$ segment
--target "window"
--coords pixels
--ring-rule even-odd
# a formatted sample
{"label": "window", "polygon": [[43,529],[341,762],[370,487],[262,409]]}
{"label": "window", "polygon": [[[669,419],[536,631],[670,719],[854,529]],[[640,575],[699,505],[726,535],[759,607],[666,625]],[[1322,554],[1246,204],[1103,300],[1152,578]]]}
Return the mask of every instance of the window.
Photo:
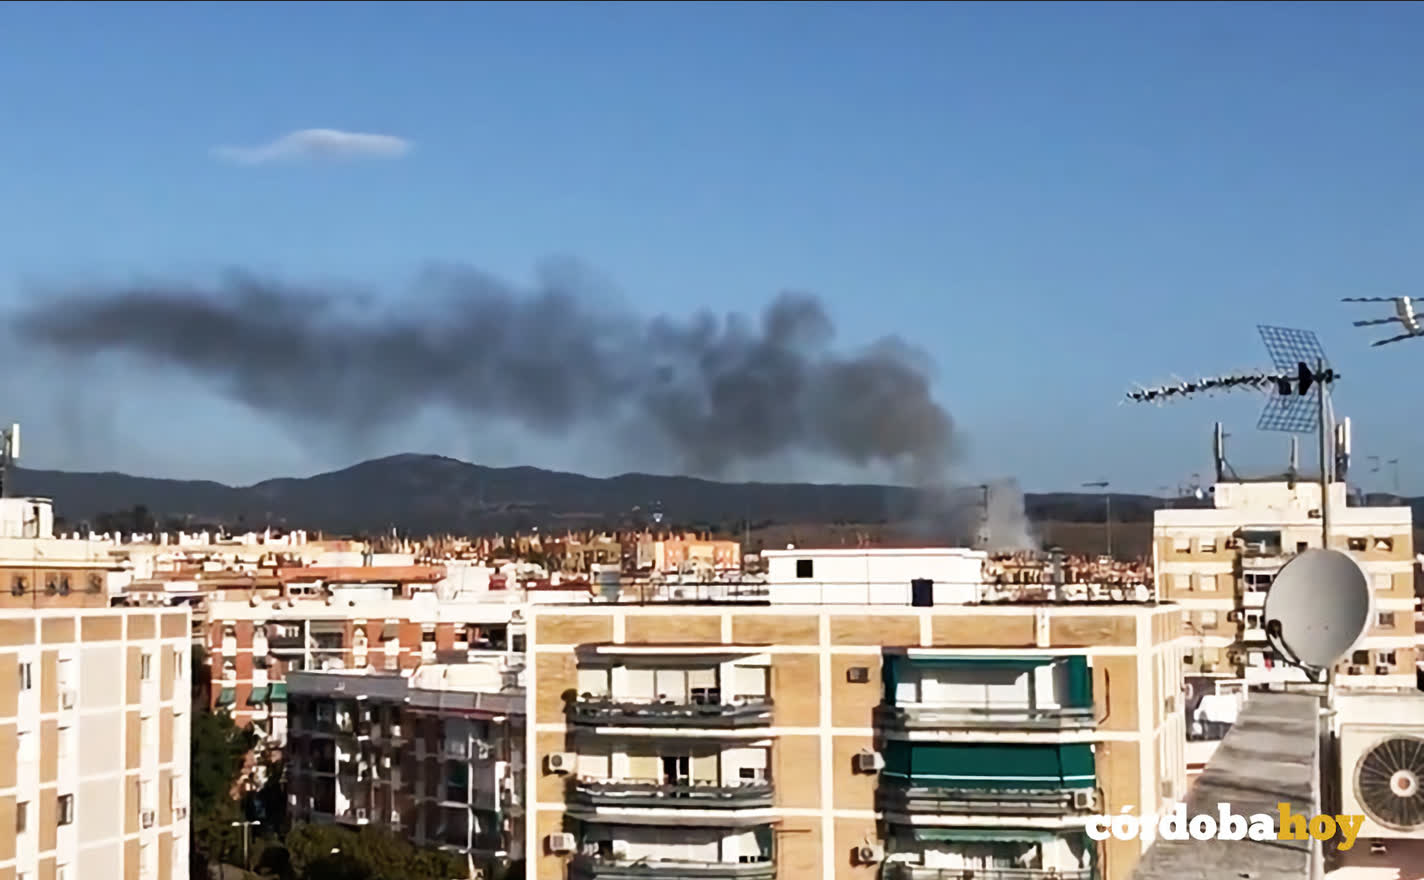
{"label": "window", "polygon": [[799,579],[808,579],[814,577],[814,560],[810,559],[798,559],[796,562],[796,577]]}
{"label": "window", "polygon": [[1392,629],[1395,624],[1395,616],[1394,612],[1379,612],[1377,616],[1377,623],[1380,628]]}
{"label": "window", "polygon": [[103,577],[97,573],[92,573],[88,575],[88,591],[91,593],[100,593],[103,589]]}
{"label": "window", "polygon": [[139,669],[140,681],[149,681],[152,677],[152,654],[145,652],[140,655]]}
{"label": "window", "polygon": [[1367,539],[1360,537],[1349,537],[1347,540],[1347,546],[1348,550],[1357,552],[1366,551],[1368,544]]}
{"label": "window", "polygon": [[38,760],[36,735],[31,731],[19,731],[16,740],[16,749],[17,763],[22,764]]}
{"label": "window", "polygon": [[33,689],[32,664],[28,662],[23,662],[18,665],[19,685],[20,691],[28,691]]}
{"label": "window", "polygon": [[73,729],[70,727],[62,727],[57,729],[57,756],[61,759],[67,759],[73,752]]}
{"label": "window", "polygon": [[1360,666],[1368,665],[1369,661],[1369,652],[1366,650],[1358,650],[1352,653],[1350,664]]}
{"label": "window", "polygon": [[1213,537],[1200,539],[1199,544],[1199,552],[1205,554],[1214,554],[1216,551],[1216,539]]}
{"label": "window", "polygon": [[1203,629],[1215,629],[1218,624],[1217,612],[1213,611],[1204,611],[1199,614],[1200,627]]}
{"label": "window", "polygon": [[28,821],[29,801],[21,801],[16,804],[16,825],[15,829],[17,834],[21,834],[27,831],[28,825]]}
{"label": "window", "polygon": [[58,815],[57,824],[61,826],[72,824],[74,820],[74,804],[73,795],[69,794],[65,794],[58,797]]}
{"label": "window", "polygon": [[11,581],[11,594],[15,596],[23,596],[27,591],[27,581],[24,575],[13,575]]}
{"label": "window", "polygon": [[1386,651],[1377,651],[1377,663],[1381,665],[1394,666],[1396,663],[1396,653],[1393,649]]}
{"label": "window", "polygon": [[1374,573],[1372,577],[1374,589],[1378,591],[1388,591],[1392,589],[1392,576],[1388,573]]}

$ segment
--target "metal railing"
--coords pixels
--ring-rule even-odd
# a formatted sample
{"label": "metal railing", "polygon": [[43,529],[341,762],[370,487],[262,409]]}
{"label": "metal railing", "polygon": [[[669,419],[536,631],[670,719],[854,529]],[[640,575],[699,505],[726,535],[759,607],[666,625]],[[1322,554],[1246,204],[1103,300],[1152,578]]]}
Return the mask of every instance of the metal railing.
{"label": "metal railing", "polygon": [[575,698],[565,705],[570,723],[603,726],[658,727],[702,727],[725,728],[769,726],[772,722],[773,704],[769,697],[736,697],[732,703],[700,703],[619,701],[603,698]]}
{"label": "metal railing", "polygon": [[1095,872],[1091,869],[1057,869],[990,867],[960,868],[933,867],[900,863],[886,863],[881,880],[1094,880]]}
{"label": "metal railing", "polygon": [[773,806],[775,787],[768,781],[721,784],[699,783],[666,783],[654,781],[573,779],[569,785],[569,800],[574,803],[590,806],[710,809],[747,809]]}
{"label": "metal railing", "polygon": [[1096,710],[1092,707],[993,707],[913,703],[896,705],[882,704],[875,711],[875,723],[880,727],[903,730],[972,728],[999,729],[1071,729],[1096,727]]}
{"label": "metal railing", "polygon": [[638,860],[606,858],[580,855],[573,858],[569,864],[569,880],[775,880],[777,875],[775,862],[771,860],[735,863],[704,862],[642,859]]}
{"label": "metal railing", "polygon": [[1093,788],[995,789],[938,787],[902,784],[883,777],[876,791],[876,809],[889,813],[912,813],[936,815],[1011,815],[1056,816],[1092,813],[1097,806]]}

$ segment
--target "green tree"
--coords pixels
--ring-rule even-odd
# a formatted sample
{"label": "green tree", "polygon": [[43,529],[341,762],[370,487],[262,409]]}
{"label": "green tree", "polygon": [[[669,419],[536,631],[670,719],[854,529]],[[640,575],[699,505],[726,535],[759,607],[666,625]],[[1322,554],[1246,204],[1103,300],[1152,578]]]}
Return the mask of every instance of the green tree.
{"label": "green tree", "polygon": [[191,746],[190,795],[194,876],[206,876],[198,873],[209,863],[219,863],[241,855],[241,828],[234,827],[232,823],[246,818],[234,790],[247,756],[258,740],[252,731],[238,727],[226,713],[195,711],[192,717]]}
{"label": "green tree", "polygon": [[286,843],[291,866],[297,880],[451,880],[467,876],[467,866],[463,857],[439,850],[418,848],[390,830],[368,825],[356,832],[340,826],[318,825],[296,825],[287,836]]}

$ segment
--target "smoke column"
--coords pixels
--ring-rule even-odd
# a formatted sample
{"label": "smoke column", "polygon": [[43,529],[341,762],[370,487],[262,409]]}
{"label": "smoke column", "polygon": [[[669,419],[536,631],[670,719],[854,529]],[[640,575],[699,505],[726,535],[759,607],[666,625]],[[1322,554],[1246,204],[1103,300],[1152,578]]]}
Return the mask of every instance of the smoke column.
{"label": "smoke column", "polygon": [[832,346],[834,327],[821,302],[810,295],[780,294],[754,319],[743,316],[645,319],[605,305],[582,284],[545,275],[524,291],[474,270],[428,271],[395,307],[337,290],[302,287],[236,273],[211,286],[172,282],[50,291],[31,297],[12,325],[26,339],[73,358],[105,351],[131,354],[167,370],[180,370],[214,385],[223,394],[294,424],[350,431],[399,423],[426,407],[514,422],[545,435],[626,420],[651,433],[688,473],[716,477],[732,465],[789,453],[811,453],[859,466],[888,465],[902,482],[925,487],[945,486],[958,446],[953,420],[932,397],[929,372],[913,351],[896,339],[884,339],[860,352],[837,352]]}

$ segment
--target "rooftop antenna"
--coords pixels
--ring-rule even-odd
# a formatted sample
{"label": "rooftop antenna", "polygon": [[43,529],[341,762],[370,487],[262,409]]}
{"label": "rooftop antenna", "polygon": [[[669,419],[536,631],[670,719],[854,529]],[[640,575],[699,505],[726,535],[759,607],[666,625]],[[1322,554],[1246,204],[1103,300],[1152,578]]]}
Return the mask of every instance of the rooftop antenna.
{"label": "rooftop antenna", "polygon": [[13,463],[20,458],[20,427],[18,423],[13,423],[10,427],[0,432],[0,498],[9,497],[11,490],[11,482],[10,478]]}
{"label": "rooftop antenna", "polygon": [[1310,331],[1258,324],[1260,336],[1274,366],[1273,370],[1246,371],[1148,388],[1139,387],[1127,395],[1128,401],[1162,403],[1203,393],[1244,390],[1262,391],[1270,395],[1258,421],[1258,429],[1296,434],[1318,433],[1321,497],[1320,511],[1322,546],[1328,548],[1330,531],[1331,441],[1334,432],[1331,425],[1329,390],[1340,375],[1331,368],[1316,335]]}

